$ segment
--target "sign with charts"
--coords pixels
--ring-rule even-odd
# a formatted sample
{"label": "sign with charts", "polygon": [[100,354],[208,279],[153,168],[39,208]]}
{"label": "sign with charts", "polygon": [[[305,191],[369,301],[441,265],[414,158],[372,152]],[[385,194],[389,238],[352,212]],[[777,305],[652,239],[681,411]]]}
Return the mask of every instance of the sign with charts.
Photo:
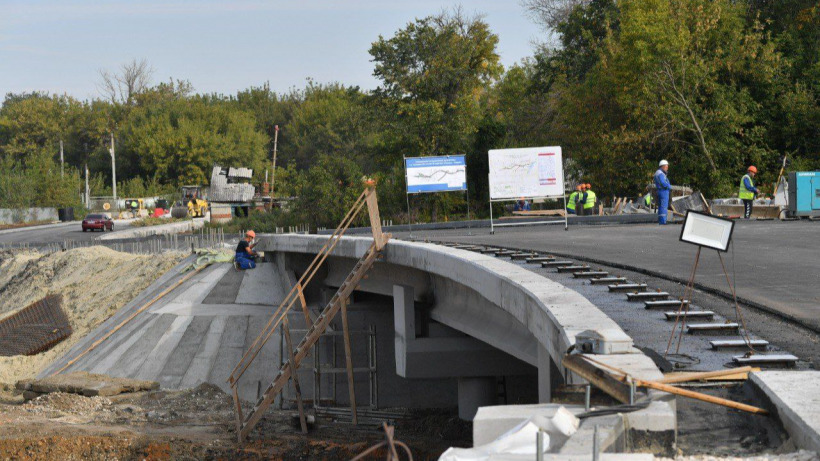
{"label": "sign with charts", "polygon": [[561,147],[557,146],[547,147],[489,150],[489,183],[491,200],[498,200],[541,197],[559,197],[564,195],[564,184]]}
{"label": "sign with charts", "polygon": [[454,156],[440,156],[405,158],[407,185],[407,193],[445,192],[450,191],[463,191],[467,189],[465,156],[461,155]]}

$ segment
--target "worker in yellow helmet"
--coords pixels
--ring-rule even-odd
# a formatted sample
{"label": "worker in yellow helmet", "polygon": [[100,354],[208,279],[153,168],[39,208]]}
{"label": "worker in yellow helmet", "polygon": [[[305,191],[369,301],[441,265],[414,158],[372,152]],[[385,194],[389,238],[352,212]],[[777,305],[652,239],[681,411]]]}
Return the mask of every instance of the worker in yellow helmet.
{"label": "worker in yellow helmet", "polygon": [[753,179],[757,173],[757,168],[753,165],[748,167],[747,174],[743,176],[740,182],[738,196],[742,201],[744,205],[744,218],[749,220],[752,212],[754,197],[760,192],[755,186]]}

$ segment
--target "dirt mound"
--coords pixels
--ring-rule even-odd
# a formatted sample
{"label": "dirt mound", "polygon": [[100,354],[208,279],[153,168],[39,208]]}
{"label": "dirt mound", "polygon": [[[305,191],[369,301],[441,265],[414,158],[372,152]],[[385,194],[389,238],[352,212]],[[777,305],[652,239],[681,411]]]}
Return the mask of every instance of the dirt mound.
{"label": "dirt mound", "polygon": [[115,312],[182,259],[183,253],[166,253],[161,256],[152,255],[148,256],[117,252],[106,247],[96,246],[46,254],[31,252],[0,252],[0,318],[4,318],[49,294],[63,294],[63,309],[68,316],[74,332],[69,338],[47,352],[32,356],[0,357],[0,383],[13,383],[20,379],[32,377],[53,360],[66,352],[71,346]]}

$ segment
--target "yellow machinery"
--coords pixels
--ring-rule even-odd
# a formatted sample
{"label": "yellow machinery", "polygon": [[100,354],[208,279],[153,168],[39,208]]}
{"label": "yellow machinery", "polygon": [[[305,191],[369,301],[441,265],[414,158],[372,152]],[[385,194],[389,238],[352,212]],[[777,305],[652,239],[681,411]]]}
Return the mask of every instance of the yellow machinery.
{"label": "yellow machinery", "polygon": [[181,200],[177,202],[171,211],[173,217],[180,218],[188,216],[193,217],[204,217],[210,207],[208,201],[204,199],[201,186],[181,186]]}

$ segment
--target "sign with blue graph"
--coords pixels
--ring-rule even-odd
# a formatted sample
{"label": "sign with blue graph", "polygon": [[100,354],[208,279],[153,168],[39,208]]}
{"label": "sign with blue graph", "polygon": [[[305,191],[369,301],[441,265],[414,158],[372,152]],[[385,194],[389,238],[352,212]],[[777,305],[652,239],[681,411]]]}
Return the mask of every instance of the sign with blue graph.
{"label": "sign with blue graph", "polygon": [[467,189],[465,156],[460,155],[440,156],[405,158],[407,185],[407,193],[423,193],[432,192],[463,191]]}

